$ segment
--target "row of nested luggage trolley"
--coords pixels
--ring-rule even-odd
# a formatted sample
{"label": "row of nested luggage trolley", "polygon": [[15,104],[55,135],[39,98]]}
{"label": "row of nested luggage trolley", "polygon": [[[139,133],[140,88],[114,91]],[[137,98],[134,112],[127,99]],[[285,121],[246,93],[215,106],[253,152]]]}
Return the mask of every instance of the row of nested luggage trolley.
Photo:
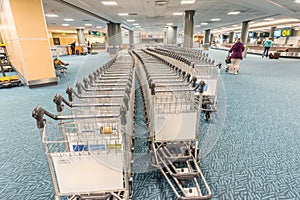
{"label": "row of nested luggage trolley", "polygon": [[149,148],[152,165],[158,168],[166,179],[177,198],[184,200],[211,199],[211,191],[200,168],[199,135],[200,120],[203,115],[207,121],[207,113],[217,112],[217,86],[220,70],[206,54],[199,50],[181,49],[165,46],[160,46],[126,53],[122,52],[110,61],[76,84],[76,90],[68,86],[66,91],[68,99],[57,93],[53,98],[58,114],[53,114],[40,107],[34,108],[32,115],[36,120],[45,149],[56,198],[81,199],[123,200],[132,199],[133,189],[133,172],[135,94],[135,79],[137,78],[140,83],[144,99],[145,113],[149,132]]}
{"label": "row of nested luggage trolley", "polygon": [[[37,120],[37,125],[40,130],[42,139],[45,149],[52,180],[55,192],[56,199],[60,199],[63,197],[70,199],[127,199],[131,198],[132,192],[133,168],[133,137],[134,127],[133,120],[135,100],[135,68],[132,57],[128,54],[116,57],[84,79],[83,83],[79,82],[76,84],[77,92],[71,87],[67,87],[68,100],[59,94],[55,95],[54,100],[58,114],[53,114],[40,107],[36,107],[32,113],[33,117]],[[47,118],[43,117],[47,114]]]}
{"label": "row of nested luggage trolley", "polygon": [[[199,133],[200,119],[203,113],[216,111],[217,89],[217,84],[219,77],[220,67],[214,65],[214,61],[207,59],[209,55],[199,52],[200,60],[187,59],[185,55],[193,54],[194,50],[183,50],[184,54],[175,53],[168,47],[158,47],[134,52],[141,61],[142,65],[136,68],[137,76],[141,82],[143,94],[145,97],[144,105],[146,112],[146,119],[150,119],[148,123],[149,135],[149,148],[151,155],[151,163],[160,170],[178,199],[186,200],[201,199],[211,199],[211,192],[209,187],[199,165],[200,159],[199,145],[198,141],[199,137]],[[201,81],[205,83],[200,86],[202,91],[198,94],[195,93],[196,84]]]}

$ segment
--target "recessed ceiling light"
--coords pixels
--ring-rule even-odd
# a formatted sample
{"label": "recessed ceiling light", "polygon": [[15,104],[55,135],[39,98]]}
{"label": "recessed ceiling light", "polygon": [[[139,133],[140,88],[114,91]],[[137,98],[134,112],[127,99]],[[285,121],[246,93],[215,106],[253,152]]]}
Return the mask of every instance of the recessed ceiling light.
{"label": "recessed ceiling light", "polygon": [[211,19],[211,21],[220,21],[220,19],[218,18],[215,18]]}
{"label": "recessed ceiling light", "polygon": [[168,2],[168,0],[155,0],[155,4],[158,5],[162,6],[163,5],[167,4]]}
{"label": "recessed ceiling light", "polygon": [[79,29],[84,29],[86,27],[76,27]]}
{"label": "recessed ceiling light", "polygon": [[196,28],[197,26],[197,28],[202,26],[200,25],[195,25]]}
{"label": "recessed ceiling light", "polygon": [[168,26],[172,26],[174,24],[172,23],[167,23]]}
{"label": "recessed ceiling light", "polygon": [[74,21],[74,19],[68,18],[66,18],[62,20],[66,21]]}
{"label": "recessed ceiling light", "polygon": [[113,1],[102,1],[101,3],[105,5],[118,5],[117,2]]}
{"label": "recessed ceiling light", "polygon": [[202,23],[200,24],[202,25],[208,25],[208,23],[204,22]]}
{"label": "recessed ceiling light", "polygon": [[96,28],[100,29],[104,27],[101,26],[96,26]]}
{"label": "recessed ceiling light", "polygon": [[68,24],[60,24],[63,26],[71,26]]}
{"label": "recessed ceiling light", "polygon": [[44,16],[49,17],[58,17],[58,15],[54,14],[47,14]]}
{"label": "recessed ceiling light", "polygon": [[174,12],[173,15],[178,16],[183,15],[183,12]]}
{"label": "recessed ceiling light", "polygon": [[140,25],[138,23],[133,23],[132,25],[136,26]]}
{"label": "recessed ceiling light", "polygon": [[181,3],[182,4],[191,4],[195,3],[196,0],[182,0]]}
{"label": "recessed ceiling light", "polygon": [[135,22],[135,20],[133,19],[130,19],[125,21],[129,22]]}
{"label": "recessed ceiling light", "polygon": [[274,18],[266,18],[263,20],[269,21],[274,20]]}
{"label": "recessed ceiling light", "polygon": [[231,11],[233,12],[228,12],[227,15],[236,15],[240,14],[240,11]]}
{"label": "recessed ceiling light", "polygon": [[86,26],[92,26],[92,24],[83,24]]}
{"label": "recessed ceiling light", "polygon": [[126,13],[118,13],[119,16],[128,16],[130,14]]}

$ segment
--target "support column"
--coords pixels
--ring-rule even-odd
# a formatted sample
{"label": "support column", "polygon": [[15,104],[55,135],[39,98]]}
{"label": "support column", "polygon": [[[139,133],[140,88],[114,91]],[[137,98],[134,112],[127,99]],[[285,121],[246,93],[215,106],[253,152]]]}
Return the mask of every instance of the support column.
{"label": "support column", "polygon": [[194,19],[195,11],[193,10],[188,10],[186,11],[185,12],[185,16],[184,33],[184,47],[187,48],[191,48],[193,47],[193,43],[194,25]]}
{"label": "support column", "polygon": [[134,31],[130,30],[129,31],[129,44],[132,45],[134,44]]}
{"label": "support column", "polygon": [[85,42],[84,29],[76,29],[77,31],[77,36],[79,45],[81,45],[85,44]]}
{"label": "support column", "polygon": [[241,42],[244,44],[246,44],[248,36],[249,24],[250,21],[245,21],[242,23],[241,38]]}
{"label": "support column", "polygon": [[142,44],[142,36],[140,31],[139,34],[139,44]]}
{"label": "support column", "polygon": [[203,48],[204,50],[208,50],[209,49],[210,41],[210,29],[206,29],[208,30],[205,30],[204,41]]}
{"label": "support column", "polygon": [[7,49],[9,56],[9,58],[15,69],[18,71],[26,85],[30,87],[35,87],[44,85],[55,84],[59,81],[56,76],[53,64],[45,18],[42,4],[42,0],[32,0],[28,1],[20,0],[2,0],[2,4],[0,7],[0,18],[2,27],[4,27],[2,36],[4,41],[7,45]]}
{"label": "support column", "polygon": [[134,49],[134,31],[130,30],[129,31],[129,43],[130,49]]}
{"label": "support column", "polygon": [[209,44],[210,42],[210,29],[206,29],[208,30],[205,30],[205,34],[204,43]]}
{"label": "support column", "polygon": [[229,35],[229,44],[235,43],[234,42],[234,32],[230,32]]}
{"label": "support column", "polygon": [[116,54],[118,51],[122,46],[122,41],[121,24],[119,23],[109,23],[107,24],[108,42],[108,49],[109,53],[114,54]]}
{"label": "support column", "polygon": [[210,34],[210,44],[214,43],[213,42],[214,36],[213,34]]}
{"label": "support column", "polygon": [[169,26],[167,29],[167,34],[166,32],[167,36],[167,44],[171,44],[172,45],[177,44],[177,27],[175,26]]}
{"label": "support column", "polygon": [[274,34],[276,27],[271,27],[269,38],[270,36],[274,42]]}

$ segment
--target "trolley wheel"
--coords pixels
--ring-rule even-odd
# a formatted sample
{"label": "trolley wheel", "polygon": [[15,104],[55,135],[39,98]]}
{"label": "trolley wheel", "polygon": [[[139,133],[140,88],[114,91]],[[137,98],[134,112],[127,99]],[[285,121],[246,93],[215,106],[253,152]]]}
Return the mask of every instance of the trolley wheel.
{"label": "trolley wheel", "polygon": [[156,166],[157,165],[155,156],[153,151],[151,151],[150,154],[150,158],[151,164]]}
{"label": "trolley wheel", "polygon": [[210,118],[210,112],[208,111],[205,112],[205,118],[207,122]]}

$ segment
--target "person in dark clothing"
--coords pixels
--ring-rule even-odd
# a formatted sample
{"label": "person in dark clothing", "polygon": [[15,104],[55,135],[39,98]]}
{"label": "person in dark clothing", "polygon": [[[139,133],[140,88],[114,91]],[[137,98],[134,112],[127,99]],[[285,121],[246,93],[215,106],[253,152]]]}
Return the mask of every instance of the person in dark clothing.
{"label": "person in dark clothing", "polygon": [[233,74],[237,75],[237,74],[239,70],[239,65],[243,57],[242,52],[243,54],[244,49],[244,45],[243,44],[240,40],[240,38],[239,37],[236,41],[236,42],[231,48],[229,51],[231,54],[231,65],[229,69],[229,73],[233,73]]}
{"label": "person in dark clothing", "polygon": [[71,55],[74,55],[75,53],[76,42],[74,40],[74,42],[70,44],[70,46],[72,53]]}

